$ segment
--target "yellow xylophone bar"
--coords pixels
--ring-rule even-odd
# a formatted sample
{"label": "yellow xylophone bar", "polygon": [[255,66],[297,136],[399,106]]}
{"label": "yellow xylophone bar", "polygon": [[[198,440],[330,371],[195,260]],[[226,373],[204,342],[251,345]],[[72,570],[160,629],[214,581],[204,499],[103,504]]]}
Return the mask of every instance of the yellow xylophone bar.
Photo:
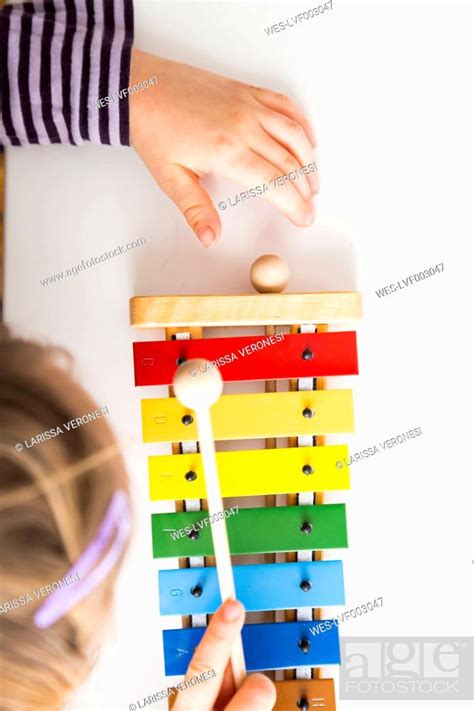
{"label": "yellow xylophone bar", "polygon": [[[349,468],[344,463],[349,457],[347,445],[330,445],[328,446],[268,449],[222,452],[217,452],[217,462],[222,495],[226,497],[250,496],[350,489]],[[153,501],[206,498],[206,488],[200,453],[161,455],[149,457],[149,476],[150,498]]]}
{"label": "yellow xylophone bar", "polygon": [[[222,395],[211,409],[212,426],[215,440],[227,440],[340,433],[354,432],[352,390],[334,390],[302,391],[267,393]],[[181,405],[176,398],[142,399],[142,422],[144,442],[174,442],[193,441],[198,439],[196,424],[193,411]]]}
{"label": "yellow xylophone bar", "polygon": [[271,293],[238,295],[156,296],[138,296],[130,298],[130,322],[132,326],[145,328],[150,327],[183,327],[197,325],[204,327],[269,325],[291,325],[307,323],[345,323],[361,319],[361,295],[357,292],[320,292],[288,294]]}

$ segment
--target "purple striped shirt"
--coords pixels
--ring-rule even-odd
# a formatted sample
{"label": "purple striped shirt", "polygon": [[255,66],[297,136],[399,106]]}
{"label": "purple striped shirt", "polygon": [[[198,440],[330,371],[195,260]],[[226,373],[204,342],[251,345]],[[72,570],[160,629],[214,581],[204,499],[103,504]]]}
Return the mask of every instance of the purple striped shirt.
{"label": "purple striped shirt", "polygon": [[133,0],[46,0],[5,6],[0,13],[0,144],[9,145],[68,143],[79,145],[86,142],[115,145],[130,145],[128,96],[120,91],[128,87],[133,37]]}

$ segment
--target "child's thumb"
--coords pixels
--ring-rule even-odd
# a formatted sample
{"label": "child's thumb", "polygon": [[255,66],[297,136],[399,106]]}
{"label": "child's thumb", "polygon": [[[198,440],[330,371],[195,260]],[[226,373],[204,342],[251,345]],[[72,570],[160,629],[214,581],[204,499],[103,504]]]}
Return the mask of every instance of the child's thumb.
{"label": "child's thumb", "polygon": [[198,178],[190,171],[180,166],[167,167],[167,171],[156,178],[160,186],[176,205],[183,214],[191,228],[205,247],[209,247],[219,238],[221,230],[221,223],[209,195],[201,185]]}

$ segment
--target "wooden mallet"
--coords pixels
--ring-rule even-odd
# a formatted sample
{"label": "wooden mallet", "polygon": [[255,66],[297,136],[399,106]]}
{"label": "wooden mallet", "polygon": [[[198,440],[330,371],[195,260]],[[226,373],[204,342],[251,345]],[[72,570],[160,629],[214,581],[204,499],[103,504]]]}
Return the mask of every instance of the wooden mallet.
{"label": "wooden mallet", "polygon": [[[218,475],[210,413],[210,409],[222,394],[223,382],[219,369],[203,358],[183,362],[174,374],[173,385],[175,395],[182,405],[193,410],[196,416],[199,444],[206,484],[209,516],[215,520],[211,525],[211,531],[219,585],[222,602],[229,598],[236,599],[235,587],[225,518],[220,519],[216,515],[223,511],[223,504]],[[241,685],[246,675],[245,662],[241,635],[234,645],[231,656],[231,666],[236,688]]]}

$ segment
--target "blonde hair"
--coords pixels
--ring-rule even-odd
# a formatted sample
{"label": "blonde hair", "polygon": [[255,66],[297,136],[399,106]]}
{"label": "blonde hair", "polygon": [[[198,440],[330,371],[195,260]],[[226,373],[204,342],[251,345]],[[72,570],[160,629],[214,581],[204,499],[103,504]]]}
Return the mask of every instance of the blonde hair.
{"label": "blonde hair", "polygon": [[57,622],[45,630],[38,629],[33,622],[34,614],[45,598],[35,596],[34,592],[61,579],[94,537],[113,493],[119,488],[129,490],[126,471],[117,443],[104,417],[29,447],[23,446],[33,437],[97,409],[96,404],[71,375],[71,359],[65,351],[10,337],[0,323],[0,541],[0,604],[29,595],[34,600],[13,606],[0,616],[3,660],[0,666],[0,711],[50,710],[61,708],[69,696],[90,672],[103,630],[103,621],[111,607],[113,586],[124,556],[101,584]]}

